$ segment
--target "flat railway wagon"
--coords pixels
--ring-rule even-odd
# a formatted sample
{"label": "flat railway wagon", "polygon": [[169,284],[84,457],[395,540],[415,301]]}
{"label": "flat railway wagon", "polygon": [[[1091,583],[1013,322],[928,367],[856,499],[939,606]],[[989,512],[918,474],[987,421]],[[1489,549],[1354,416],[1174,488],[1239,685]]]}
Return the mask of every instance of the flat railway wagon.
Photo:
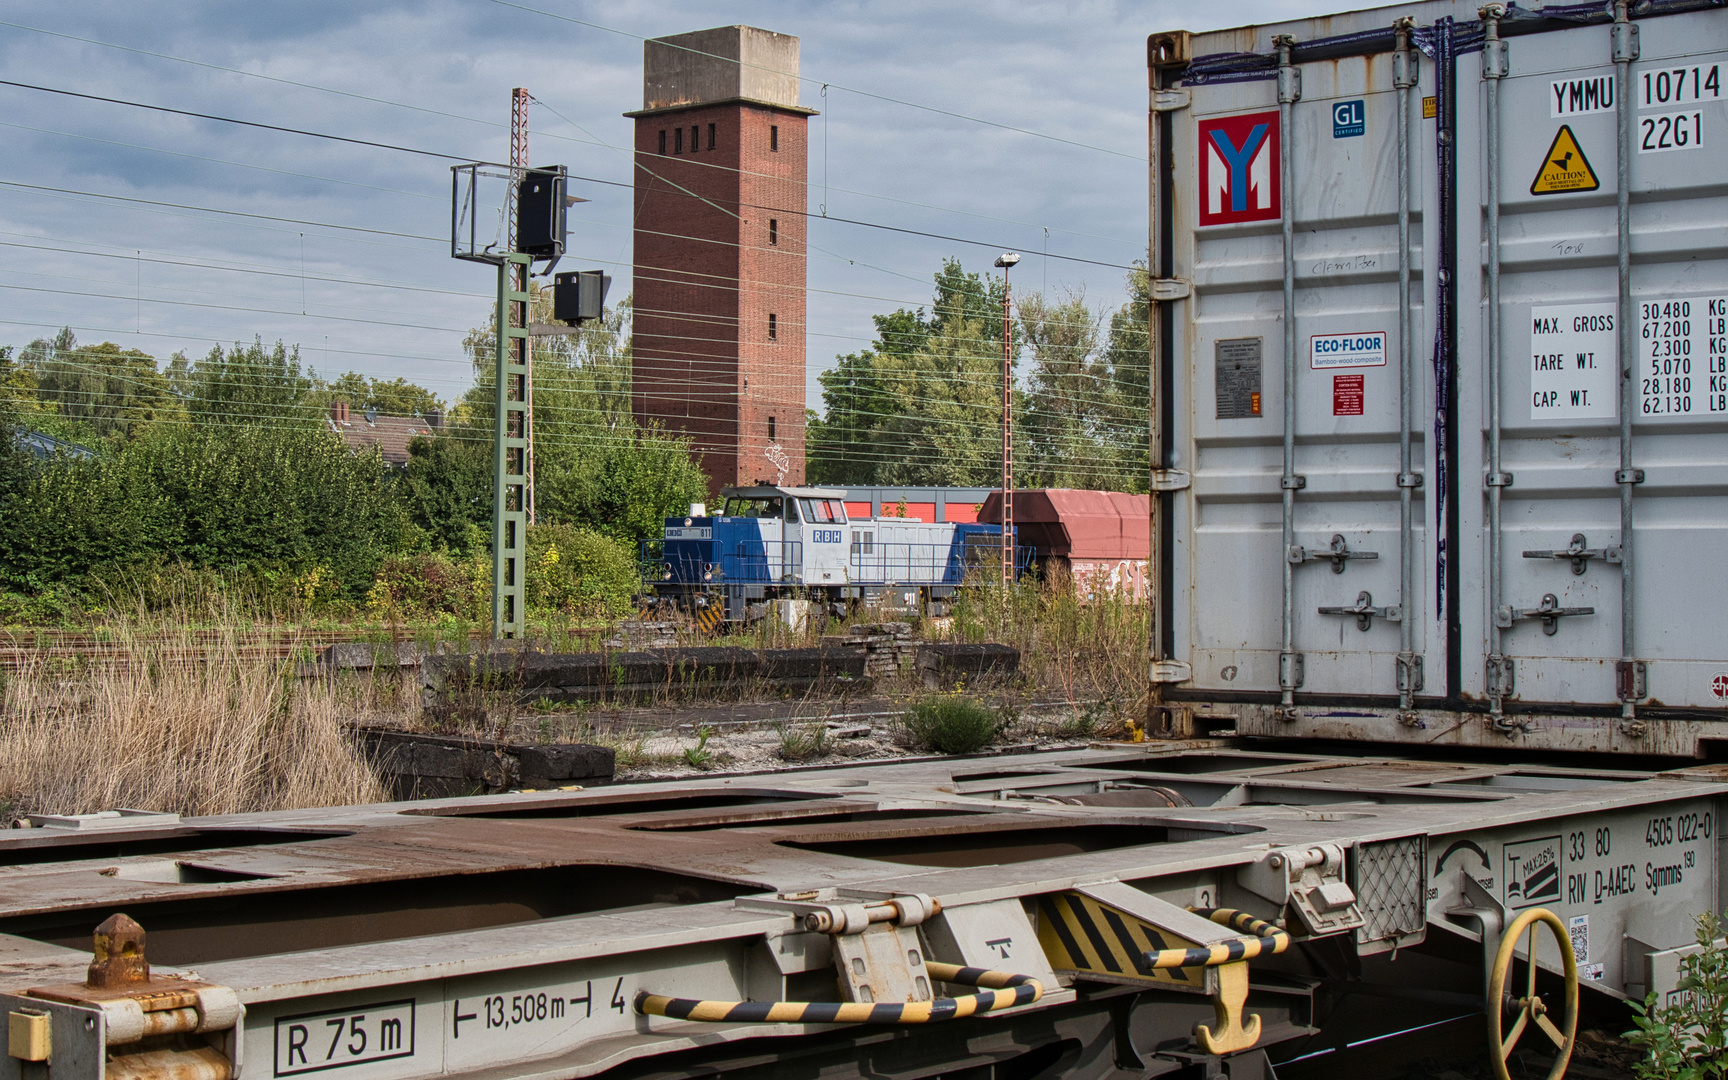
{"label": "flat railway wagon", "polygon": [[[666,519],[661,541],[644,544],[645,575],[659,597],[693,613],[711,611],[727,622],[745,622],[766,613],[766,601],[785,598],[812,599],[842,614],[850,603],[886,598],[894,607],[915,610],[950,597],[974,571],[1000,564],[1001,526],[973,523],[931,522],[895,517],[849,517],[842,488],[756,486],[723,488],[720,511]],[[1022,570],[1030,553],[1016,550],[1013,557]]]}
{"label": "flat railway wagon", "polygon": [[1233,728],[1258,737],[1701,756],[1728,733],[1728,572],[1728,168],[1728,12],[1712,0],[1523,5],[1440,0],[1215,32],[1154,34],[1149,38],[1154,482],[1152,573],[1159,602],[1151,665],[1164,730]]}
{"label": "flat railway wagon", "polygon": [[1222,739],[960,759],[923,759],[603,788],[192,819],[137,813],[42,819],[0,838],[0,987],[9,1027],[0,1080],[560,1080],[575,1077],[1094,1077],[1251,1078],[1372,1075],[1360,1058],[1414,1030],[1449,1041],[1472,1038],[1499,1068],[1520,1049],[1544,1053],[1520,1075],[1559,1075],[1575,1036],[1581,985],[1608,997],[1674,989],[1675,947],[1689,940],[1690,914],[1719,906],[1728,770],[1695,764],[1666,773],[1235,749]]}

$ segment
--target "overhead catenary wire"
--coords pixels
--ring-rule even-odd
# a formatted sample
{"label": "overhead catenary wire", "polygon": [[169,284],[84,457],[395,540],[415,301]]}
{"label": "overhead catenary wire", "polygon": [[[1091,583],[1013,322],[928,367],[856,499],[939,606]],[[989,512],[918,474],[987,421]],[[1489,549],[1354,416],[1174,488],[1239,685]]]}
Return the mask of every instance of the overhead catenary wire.
{"label": "overhead catenary wire", "polygon": [[[962,401],[951,397],[931,397],[901,392],[896,395],[897,400],[910,404],[967,409],[983,413],[991,411],[980,403]],[[945,417],[944,422],[947,427],[971,427],[981,431],[993,427],[994,421],[990,416],[981,416],[977,418],[958,416]],[[901,413],[888,413],[855,408],[848,411],[851,415],[890,421],[906,419],[917,414]],[[1091,438],[1079,437],[1063,437],[1057,441],[1079,449],[1094,448],[1100,444],[1095,436]],[[980,371],[980,378],[960,381],[973,383],[985,389],[994,389],[995,383]],[[691,401],[701,400],[705,395],[688,388],[679,396]],[[1118,405],[1122,403],[1092,398],[1088,403],[1103,406]],[[729,399],[733,390],[716,390],[712,397]],[[554,377],[550,388],[556,388],[558,375]],[[233,366],[237,361],[231,358],[224,362]],[[476,350],[476,360],[482,359],[481,350]],[[572,378],[576,375],[577,369],[568,369]],[[952,384],[954,380],[945,378],[945,383]],[[549,374],[560,369],[551,367]],[[1068,401],[1075,402],[1074,398],[1069,396]],[[448,361],[459,364],[464,361]],[[448,386],[445,380],[438,381]]]}
{"label": "overhead catenary wire", "polygon": [[[842,296],[854,296],[863,298],[863,294],[850,293],[828,290],[829,295]],[[897,228],[892,226],[880,226],[875,223],[863,222],[852,222],[856,224],[861,224],[873,227],[883,227],[893,229]],[[955,242],[974,242],[955,237],[937,237]],[[382,325],[390,325],[378,320],[353,320],[357,322],[373,322]],[[434,327],[418,325],[414,328],[433,330],[444,329]],[[291,315],[291,312],[270,312],[267,314]],[[385,148],[392,149],[410,149],[412,148],[390,147],[386,146]],[[898,301],[901,303],[907,304],[918,303],[913,301]],[[896,229],[896,231],[904,231],[917,233],[917,230],[900,230]],[[861,338],[853,338],[850,340],[868,340]],[[296,132],[304,134],[318,134],[318,133]],[[343,226],[330,226],[337,228],[346,228]],[[260,126],[270,127],[272,125],[257,125]],[[427,240],[434,240],[437,238],[432,238],[428,237]],[[98,297],[101,298],[112,299],[112,297]],[[455,157],[452,155],[442,155],[448,157]],[[168,303],[173,303],[173,301],[162,301]],[[147,200],[137,200],[144,203]],[[839,335],[827,335],[830,336],[839,337]],[[244,164],[242,163],[227,163],[230,164]],[[328,178],[313,178],[316,179],[330,179]],[[1078,260],[1081,261],[1093,261],[1091,260]],[[842,219],[830,219],[833,220],[844,220]],[[228,119],[218,117],[217,119]],[[319,223],[328,225],[330,223]],[[397,234],[406,236],[408,234]],[[794,211],[783,211],[786,212],[796,212]],[[923,306],[920,302],[918,306]],[[1102,265],[1111,265],[1109,264],[1099,264]],[[992,339],[982,339],[985,340],[994,340]],[[887,302],[896,302],[890,300]],[[291,129],[282,129],[285,130],[293,130]],[[347,141],[355,141],[353,140],[344,140]],[[211,160],[219,160],[217,159],[208,159]],[[468,295],[466,294],[457,294],[460,295]]]}
{"label": "overhead catenary wire", "polygon": [[[106,47],[286,84],[308,89],[480,124],[491,127],[508,127],[503,123],[313,84],[280,78],[173,56],[1,21],[0,25],[42,33]],[[148,104],[126,99],[19,83],[5,83],[10,85],[125,105],[206,118],[223,122],[402,151],[427,156],[497,165],[477,158],[417,148],[399,146],[308,130]],[[835,187],[834,191],[941,212],[1043,229],[1051,227],[983,213],[973,209],[946,207],[869,192]],[[576,139],[553,132],[540,132],[541,137],[618,149],[622,149],[590,134],[586,139]],[[823,214],[819,218],[867,227],[892,230],[896,227]],[[593,183],[630,188],[632,183],[573,174],[574,178]],[[1088,233],[1057,227],[1058,232],[1115,242],[1129,242],[1117,237]],[[535,101],[580,130],[585,130],[544,102]],[[1063,255],[1045,253],[1047,257],[1082,262],[1092,261]],[[981,241],[957,240],[961,242],[998,247],[1003,245]],[[751,175],[766,176],[734,167],[726,167],[730,171]],[[708,167],[721,167],[703,161]]]}
{"label": "overhead catenary wire", "polygon": [[[317,318],[325,318],[357,324],[401,328],[422,329],[453,333],[471,333],[484,329],[480,327],[450,327],[333,315],[319,314]],[[693,370],[708,368],[718,372],[731,371],[730,362],[716,355],[711,361],[689,354],[667,354],[653,357],[660,360],[681,362]],[[242,310],[281,315],[294,316],[295,312],[253,308],[236,305],[219,305],[150,297],[134,296],[135,301],[141,303],[157,303],[229,310]],[[662,332],[652,336],[658,340],[682,342],[693,345],[731,345],[735,339],[731,337],[707,337],[694,334],[669,334]],[[89,297],[97,299],[126,299],[114,294],[97,293],[83,290],[37,288],[17,285],[0,285],[4,288]],[[955,338],[956,343],[965,344],[993,345],[1001,339],[995,335],[979,338]],[[681,312],[659,312],[664,316],[675,319],[686,318],[694,323],[712,322],[717,320],[691,317]],[[45,274],[38,271],[22,271],[0,268],[0,273],[22,274],[55,279],[62,276]],[[73,254],[97,256],[125,260],[126,255],[94,252],[73,252]],[[294,277],[289,271],[247,271],[283,278]],[[813,335],[856,341],[868,341],[872,339],[834,335]],[[465,362],[452,358],[425,358],[454,364]],[[13,245],[0,240],[0,246],[15,246],[36,249],[37,245]],[[1138,365],[1119,365],[1115,369],[1138,370]],[[184,264],[177,260],[148,260],[166,262],[171,265],[199,265]],[[632,309],[632,316],[644,313],[644,309]],[[956,372],[954,379],[962,381],[961,373]],[[65,277],[71,280],[89,280],[85,278]],[[215,267],[214,269],[231,270],[236,268]],[[941,354],[951,360],[954,354]],[[795,324],[788,323],[789,328],[796,330]],[[108,284],[126,284],[118,281],[112,281]],[[737,321],[722,317],[721,321]],[[423,291],[442,292],[446,290],[428,290]],[[201,291],[188,289],[175,291]]]}
{"label": "overhead catenary wire", "polygon": [[[874,303],[887,303],[922,308],[926,301],[871,294],[774,285],[761,287],[762,291],[773,294],[781,294],[790,289],[801,292],[864,300]],[[747,288],[730,275],[696,275],[689,271],[680,269],[678,278],[658,278],[638,274],[642,279],[673,282],[686,285],[743,292]],[[471,296],[477,299],[484,299],[485,293],[456,290],[439,290],[431,287],[398,285],[385,282],[332,278],[314,274],[313,279],[348,285],[362,285],[376,288],[436,292],[452,295]],[[297,276],[286,270],[223,267],[219,264],[202,264],[182,260],[181,265],[199,268],[230,270],[237,272]],[[867,339],[852,335],[816,334],[843,340],[863,341]],[[691,282],[684,279],[692,276],[712,277],[712,282]],[[104,256],[108,253],[92,252],[78,252],[67,249],[67,253]],[[704,315],[688,317],[711,321],[715,316]],[[63,244],[73,242],[53,237],[43,237]],[[752,245],[753,250],[771,250],[758,245]],[[683,317],[685,313],[673,311],[672,315]],[[174,264],[174,260],[161,260],[166,264]],[[663,234],[683,239],[679,234]],[[1058,320],[1057,325],[1066,325],[1065,321]],[[597,260],[610,265],[610,260]],[[637,309],[645,312],[653,309]],[[125,255],[129,260],[135,256]],[[994,337],[985,340],[1000,340]],[[656,268],[642,267],[651,270]]]}

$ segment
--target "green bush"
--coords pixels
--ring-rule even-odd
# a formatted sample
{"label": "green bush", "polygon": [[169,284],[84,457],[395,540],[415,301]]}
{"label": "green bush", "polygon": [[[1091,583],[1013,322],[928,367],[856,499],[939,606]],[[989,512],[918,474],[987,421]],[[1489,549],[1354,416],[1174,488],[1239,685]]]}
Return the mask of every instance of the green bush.
{"label": "green bush", "polygon": [[582,617],[614,617],[629,613],[640,587],[640,576],[634,551],[626,544],[589,530],[566,524],[548,524],[529,527],[527,539],[527,579],[529,608]]}
{"label": "green bush", "polygon": [[367,598],[367,608],[375,617],[400,619],[450,615],[460,619],[483,621],[489,618],[491,573],[489,558],[483,552],[471,559],[457,560],[443,554],[425,554],[385,558]]}
{"label": "green bush", "polygon": [[388,496],[385,474],[376,453],[352,454],[337,436],[314,424],[222,425],[211,423],[151,425],[118,452],[93,460],[60,459],[34,475],[0,529],[0,579],[31,590],[170,562],[237,573],[293,598],[305,591],[307,574],[320,578],[310,588],[358,599],[371,587],[382,559],[401,548],[407,531],[400,512]]}
{"label": "green bush", "polygon": [[1677,996],[1673,1004],[1662,1004],[1654,991],[1642,1002],[1632,1002],[1634,1028],[1623,1036],[1648,1055],[1634,1067],[1637,1080],[1707,1080],[1728,1076],[1728,949],[1720,941],[1728,931],[1728,917],[1707,913],[1697,918],[1695,938],[1700,950],[1681,959]]}
{"label": "green bush", "polygon": [[908,739],[914,746],[945,754],[963,754],[977,751],[998,737],[1006,727],[1004,719],[997,711],[978,701],[958,694],[933,694],[915,700],[901,717],[900,724]]}

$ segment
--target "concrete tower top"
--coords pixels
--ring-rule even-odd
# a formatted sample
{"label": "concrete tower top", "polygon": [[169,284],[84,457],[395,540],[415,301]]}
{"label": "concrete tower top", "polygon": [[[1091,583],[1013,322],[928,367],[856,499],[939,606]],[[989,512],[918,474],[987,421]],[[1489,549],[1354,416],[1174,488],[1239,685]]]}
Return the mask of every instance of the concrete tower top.
{"label": "concrete tower top", "polygon": [[747,26],[736,25],[674,35],[644,42],[644,106],[636,115],[740,100],[806,114],[815,112],[799,107],[799,38]]}

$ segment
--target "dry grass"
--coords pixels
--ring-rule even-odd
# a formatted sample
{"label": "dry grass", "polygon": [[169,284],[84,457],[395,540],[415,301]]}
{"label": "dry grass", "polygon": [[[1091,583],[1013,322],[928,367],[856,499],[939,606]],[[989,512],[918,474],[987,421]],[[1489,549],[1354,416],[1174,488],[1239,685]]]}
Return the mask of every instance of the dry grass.
{"label": "dry grass", "polygon": [[1122,705],[1144,693],[1150,620],[1150,604],[1120,591],[1099,588],[1084,593],[1067,572],[1057,567],[1046,579],[1024,578],[1007,589],[985,577],[957,596],[950,631],[959,640],[994,641],[1015,646],[1021,651],[1020,673],[1022,684],[1042,694],[1053,694],[1072,703],[1102,700]]}
{"label": "dry grass", "polygon": [[342,729],[342,704],[327,683],[294,679],[292,661],[241,656],[231,635],[218,642],[201,641],[196,658],[170,640],[154,634],[130,640],[131,662],[71,670],[43,661],[30,662],[6,679],[0,698],[0,801],[12,813],[80,813],[123,807],[201,815],[362,803],[384,798],[379,780]]}

